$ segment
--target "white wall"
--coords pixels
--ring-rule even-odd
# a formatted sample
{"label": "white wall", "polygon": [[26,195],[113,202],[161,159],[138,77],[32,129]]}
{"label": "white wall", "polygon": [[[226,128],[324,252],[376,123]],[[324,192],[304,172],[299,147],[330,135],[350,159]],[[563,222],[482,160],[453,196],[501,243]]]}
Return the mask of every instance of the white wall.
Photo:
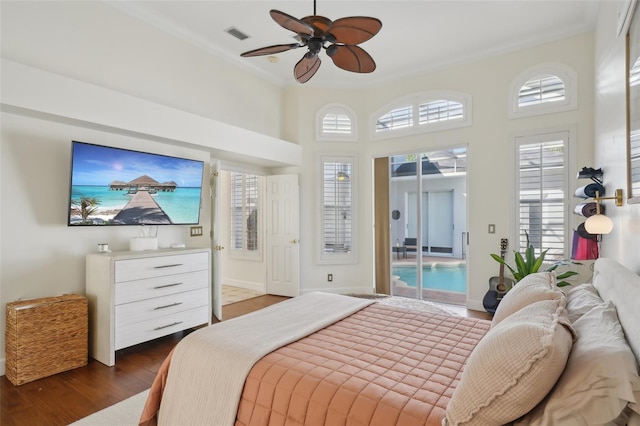
{"label": "white wall", "polygon": [[[374,279],[373,230],[372,159],[399,153],[421,152],[468,144],[468,192],[470,245],[468,252],[469,283],[468,306],[483,310],[481,301],[488,288],[488,280],[498,272],[498,265],[488,255],[499,250],[501,237],[515,242],[518,234],[510,218],[514,215],[514,135],[549,129],[573,129],[576,155],[571,160],[571,176],[575,176],[578,168],[593,162],[593,34],[583,34],[571,38],[411,78],[405,78],[395,83],[368,89],[320,89],[300,86],[287,88],[284,98],[284,114],[298,118],[285,121],[282,135],[288,139],[299,141],[303,148],[303,166],[301,170],[301,292],[320,289],[328,291],[371,291]],[[316,243],[315,228],[318,224],[316,200],[316,162],[318,153],[336,154],[353,152],[360,157],[357,194],[359,206],[359,258],[357,265],[316,265],[315,258]],[[371,115],[389,102],[409,94],[431,90],[447,90],[471,94],[473,101],[473,125],[464,128],[369,142]],[[507,102],[510,85],[521,73],[531,67],[547,62],[565,64],[578,74],[578,110],[512,120],[507,117]],[[316,142],[314,129],[316,113],[326,104],[338,102],[347,106],[357,114],[359,141],[352,143]],[[496,234],[487,234],[487,224],[496,224]],[[579,219],[570,215],[571,227],[577,226]],[[333,281],[330,285],[326,280],[327,273],[333,273]],[[569,187],[577,187],[577,179],[570,179]],[[588,279],[588,272],[581,279]]]}
{"label": "white wall", "polygon": [[[622,188],[626,199],[628,194],[626,160],[626,133],[625,44],[625,36],[616,36],[617,12],[623,2],[615,2],[601,1],[599,6],[595,48],[595,130],[594,134],[595,146],[595,165],[603,168],[605,185],[608,194],[612,194],[616,188]],[[615,207],[612,201],[605,201],[607,208],[607,215],[612,218],[614,225],[612,233],[602,237],[601,256],[615,259],[634,271],[640,274],[640,204],[625,204],[621,207]]]}
{"label": "white wall", "polygon": [[280,101],[281,93],[278,87],[237,68],[207,52],[179,39],[100,1],[45,1],[3,2],[0,31],[3,58],[111,89],[160,104],[169,106],[279,138],[281,115]]}
{"label": "white wall", "polygon": [[[2,124],[0,184],[0,318],[0,374],[4,373],[4,313],[6,301],[50,296],[68,292],[84,293],[85,255],[96,250],[97,242],[109,242],[112,251],[127,249],[129,237],[137,235],[137,227],[99,228],[70,228],[66,226],[71,139],[204,160],[208,165],[212,159],[235,149],[241,156],[230,157],[261,161],[254,157],[267,150],[266,156],[273,159],[257,167],[297,163],[289,160],[300,155],[299,147],[276,138],[280,130],[280,89],[214,58],[209,54],[163,33],[98,2],[3,2],[1,19],[2,63]],[[174,242],[184,242],[190,247],[210,247],[210,207],[208,200],[208,180],[205,176],[201,222],[204,237],[188,237],[188,226],[165,226],[160,229],[159,244],[165,247]]]}
{"label": "white wall", "polygon": [[[278,170],[300,173],[301,197],[300,234],[301,293],[319,289],[337,292],[371,292],[374,281],[372,159],[401,152],[418,152],[468,144],[469,178],[468,190],[470,246],[468,253],[469,278],[469,306],[482,309],[481,301],[488,288],[488,278],[496,274],[497,266],[488,255],[498,250],[500,238],[516,239],[513,222],[513,135],[534,130],[574,128],[577,155],[571,163],[572,175],[583,165],[605,166],[608,187],[623,185],[623,138],[623,71],[616,71],[623,58],[623,44],[614,34],[615,2],[602,2],[596,41],[596,96],[594,100],[594,34],[587,34],[367,89],[324,89],[302,86],[276,87],[230,65],[99,2],[2,2],[2,57],[161,104],[299,143],[302,148],[302,166]],[[128,230],[67,229],[65,216],[68,178],[68,140],[75,139],[129,146],[164,153],[168,150],[202,158],[210,155],[209,150],[131,137],[116,131],[103,131],[3,112],[2,118],[0,221],[0,283],[2,311],[6,302],[19,297],[36,297],[83,289],[84,255],[106,236],[114,249],[124,248]],[[317,237],[316,162],[319,154],[355,154],[358,158],[358,263],[350,265],[317,265],[316,258]],[[370,142],[369,118],[384,105],[404,95],[431,90],[453,90],[473,96],[473,125],[467,128]],[[565,64],[577,72],[579,109],[550,115],[512,120],[507,119],[507,95],[511,82],[527,68],[546,62]],[[328,103],[344,103],[357,114],[359,140],[353,143],[315,141],[315,119],[317,111]],[[638,205],[615,209],[614,233],[604,239],[603,254],[624,259],[628,267],[639,269],[639,261],[631,255],[638,252]],[[160,243],[186,238],[193,247],[202,243],[198,240],[191,242],[182,226],[167,231]],[[487,234],[488,223],[496,223],[496,234]],[[0,332],[0,354],[4,346],[4,327]],[[326,282],[327,272],[335,276],[332,284]],[[595,103],[597,107],[595,135],[593,127]],[[595,165],[593,144],[595,138],[597,146]],[[200,222],[208,225],[208,212]]]}
{"label": "white wall", "polygon": [[[184,157],[209,162],[209,152],[152,142],[111,133],[82,128],[76,126],[2,112],[1,145],[1,197],[2,207],[0,221],[2,236],[0,243],[0,289],[0,314],[4,320],[6,304],[10,301],[52,296],[68,293],[85,294],[85,254],[97,251],[97,243],[107,242],[112,250],[128,250],[128,238],[138,235],[140,227],[67,227],[71,156],[71,141],[76,140]],[[184,243],[191,248],[210,247],[209,238],[189,236],[189,226],[171,226],[158,227],[159,246],[167,247],[172,243]],[[210,206],[205,195],[201,209],[201,221],[205,236],[209,234]],[[4,321],[0,335],[0,350],[4,356]],[[208,194],[208,167],[206,167],[203,194]]]}

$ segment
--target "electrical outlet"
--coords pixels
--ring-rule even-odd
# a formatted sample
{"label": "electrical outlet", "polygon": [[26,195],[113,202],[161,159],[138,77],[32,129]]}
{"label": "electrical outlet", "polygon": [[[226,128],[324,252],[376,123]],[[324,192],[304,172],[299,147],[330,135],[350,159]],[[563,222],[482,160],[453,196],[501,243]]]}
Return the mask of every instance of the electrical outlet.
{"label": "electrical outlet", "polygon": [[333,280],[333,274],[328,274],[327,276],[327,280],[328,282],[332,282]]}
{"label": "electrical outlet", "polygon": [[194,237],[195,236],[202,236],[203,234],[203,230],[202,226],[193,226],[191,227],[190,228],[190,236]]}

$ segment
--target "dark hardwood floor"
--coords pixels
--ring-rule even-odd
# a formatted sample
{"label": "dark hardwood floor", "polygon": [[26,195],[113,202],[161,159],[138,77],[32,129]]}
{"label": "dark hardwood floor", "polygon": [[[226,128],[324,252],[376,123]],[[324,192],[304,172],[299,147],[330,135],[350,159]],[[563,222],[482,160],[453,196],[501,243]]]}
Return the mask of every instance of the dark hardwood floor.
{"label": "dark hardwood floor", "polygon": [[[148,342],[118,351],[116,355],[116,366],[108,367],[93,359],[85,366],[18,386],[12,385],[5,376],[0,377],[0,426],[25,425],[45,425],[49,426],[66,425],[145,390],[149,388],[161,364],[169,352],[189,332],[182,332]],[[224,319],[230,319],[282,301],[285,297],[266,295],[222,307]],[[491,319],[487,313],[467,310],[467,316],[486,319]]]}

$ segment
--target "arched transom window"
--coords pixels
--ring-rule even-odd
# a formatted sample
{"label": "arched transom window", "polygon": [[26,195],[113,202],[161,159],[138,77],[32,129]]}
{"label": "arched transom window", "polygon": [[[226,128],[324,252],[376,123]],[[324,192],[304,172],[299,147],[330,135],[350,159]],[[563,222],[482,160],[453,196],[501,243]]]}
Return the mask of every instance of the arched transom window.
{"label": "arched transom window", "polygon": [[317,139],[323,141],[353,141],[357,140],[356,124],[355,114],[346,106],[336,104],[332,104],[324,107],[318,112],[316,126],[317,132]]}
{"label": "arched transom window", "polygon": [[514,80],[510,89],[509,118],[517,118],[577,109],[577,75],[573,70],[561,64],[543,64],[525,71]]}
{"label": "arched transom window", "polygon": [[373,115],[373,138],[395,137],[407,134],[430,132],[471,125],[471,96],[455,92],[424,92],[397,100],[382,108],[378,113]]}

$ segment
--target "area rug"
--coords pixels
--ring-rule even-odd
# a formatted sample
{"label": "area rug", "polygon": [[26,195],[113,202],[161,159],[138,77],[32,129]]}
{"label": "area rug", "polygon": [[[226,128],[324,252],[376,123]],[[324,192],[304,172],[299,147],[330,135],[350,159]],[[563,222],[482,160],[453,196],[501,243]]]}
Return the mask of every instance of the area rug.
{"label": "area rug", "polygon": [[137,426],[140,416],[148,394],[147,390],[97,412],[69,425],[71,426]]}

